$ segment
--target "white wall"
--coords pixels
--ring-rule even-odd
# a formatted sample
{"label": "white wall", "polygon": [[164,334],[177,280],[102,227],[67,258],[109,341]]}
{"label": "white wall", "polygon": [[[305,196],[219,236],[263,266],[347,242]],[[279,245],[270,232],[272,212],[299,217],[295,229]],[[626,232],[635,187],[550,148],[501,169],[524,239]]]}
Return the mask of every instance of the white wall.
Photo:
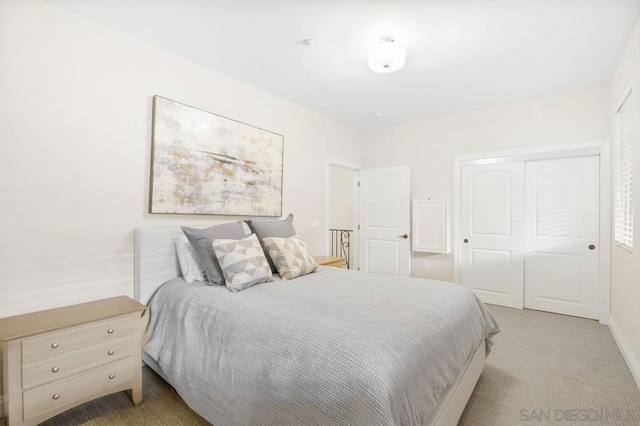
{"label": "white wall", "polygon": [[[635,188],[633,209],[634,213],[634,249],[633,254],[614,244],[612,251],[611,309],[612,323],[617,326],[631,353],[637,369],[640,359],[640,314],[636,311],[640,309],[640,193],[639,189],[640,163],[640,22],[639,22],[626,48],[622,59],[618,67],[612,82],[611,98],[609,104],[609,115],[615,123],[615,108],[619,98],[629,83],[632,87],[632,120],[633,125],[632,134],[632,151],[635,170],[634,183]],[[640,387],[640,376],[636,375],[636,379]],[[615,124],[611,128],[615,130]]]}
{"label": "white wall", "polygon": [[[365,133],[365,148],[364,161],[365,167],[372,167],[409,164],[412,170],[412,198],[431,198],[448,197],[452,207],[453,197],[453,173],[454,157],[459,155],[609,138],[610,134],[610,90],[608,86],[604,86],[530,100],[525,102],[489,108],[471,112],[431,119]],[[412,257],[412,276],[449,281],[453,281],[453,254],[437,254],[415,253]],[[421,270],[421,260],[428,260],[429,270]]]}
{"label": "white wall", "polygon": [[[154,215],[147,214],[149,181],[151,106],[152,95],[156,94],[279,133],[285,136],[284,188],[283,215],[294,212],[296,229],[304,236],[313,252],[324,252],[326,230],[310,227],[313,219],[326,224],[323,194],[326,156],[353,163],[361,161],[362,133],[342,124],[170,54],[41,1],[3,0],[0,4],[0,163],[0,236],[0,317],[117,295],[133,295],[133,228],[141,225],[210,225],[237,219],[230,217]],[[305,151],[303,141],[310,141],[310,149]]]}
{"label": "white wall", "polygon": [[338,229],[353,229],[353,207],[354,201],[353,184],[354,170],[352,169],[331,164],[329,167],[329,228]]}

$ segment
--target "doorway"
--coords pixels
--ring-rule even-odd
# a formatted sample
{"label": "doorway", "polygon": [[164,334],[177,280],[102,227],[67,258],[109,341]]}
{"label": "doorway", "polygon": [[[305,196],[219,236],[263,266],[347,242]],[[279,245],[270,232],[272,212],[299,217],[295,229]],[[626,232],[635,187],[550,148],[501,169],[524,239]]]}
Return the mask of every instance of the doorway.
{"label": "doorway", "polygon": [[391,275],[410,276],[410,166],[401,166],[365,169],[357,165],[337,160],[328,159],[326,163],[325,180],[326,231],[327,235],[325,253],[330,256],[342,257],[344,267],[354,270]]}
{"label": "doorway", "polygon": [[357,231],[357,215],[358,211],[357,198],[357,173],[361,166],[339,160],[328,159],[326,163],[325,192],[326,227],[326,244],[325,255],[342,258],[343,267],[347,269],[357,269],[358,260]]}

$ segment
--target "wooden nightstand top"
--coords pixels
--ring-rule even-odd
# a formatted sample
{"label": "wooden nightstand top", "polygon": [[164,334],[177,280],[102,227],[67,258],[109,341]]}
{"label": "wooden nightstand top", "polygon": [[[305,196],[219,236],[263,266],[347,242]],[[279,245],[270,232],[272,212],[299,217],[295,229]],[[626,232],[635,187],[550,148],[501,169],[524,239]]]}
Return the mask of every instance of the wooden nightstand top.
{"label": "wooden nightstand top", "polygon": [[120,296],[106,299],[57,308],[0,319],[0,341],[7,341],[26,337],[46,332],[50,332],[88,323],[145,310],[146,306],[126,296]]}
{"label": "wooden nightstand top", "polygon": [[341,268],[343,267],[343,260],[341,257],[329,256],[314,256],[315,261],[320,265],[336,267]]}

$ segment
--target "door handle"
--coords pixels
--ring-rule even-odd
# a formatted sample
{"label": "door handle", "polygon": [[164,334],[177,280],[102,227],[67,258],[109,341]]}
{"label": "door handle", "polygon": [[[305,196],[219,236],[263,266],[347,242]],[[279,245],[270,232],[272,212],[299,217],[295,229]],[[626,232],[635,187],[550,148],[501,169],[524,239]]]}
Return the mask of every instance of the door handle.
{"label": "door handle", "polygon": [[589,250],[593,250],[597,247],[596,246],[592,244],[588,246]]}
{"label": "door handle", "polygon": [[465,238],[463,241],[465,244],[469,242],[469,240]]}
{"label": "door handle", "polygon": [[397,237],[399,238],[406,239],[408,238],[408,234],[404,234],[402,235],[398,235]]}

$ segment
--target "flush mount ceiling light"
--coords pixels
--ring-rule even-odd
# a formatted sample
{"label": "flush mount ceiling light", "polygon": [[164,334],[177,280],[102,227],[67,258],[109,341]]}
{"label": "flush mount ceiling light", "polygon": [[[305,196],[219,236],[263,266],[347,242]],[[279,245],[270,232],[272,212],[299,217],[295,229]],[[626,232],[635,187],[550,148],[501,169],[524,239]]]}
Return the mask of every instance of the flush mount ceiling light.
{"label": "flush mount ceiling light", "polygon": [[406,46],[396,43],[392,35],[386,35],[381,37],[380,38],[378,44],[373,47],[369,52],[368,57],[368,64],[370,69],[375,72],[382,73],[388,73],[396,71],[400,69],[404,66],[406,58]]}

